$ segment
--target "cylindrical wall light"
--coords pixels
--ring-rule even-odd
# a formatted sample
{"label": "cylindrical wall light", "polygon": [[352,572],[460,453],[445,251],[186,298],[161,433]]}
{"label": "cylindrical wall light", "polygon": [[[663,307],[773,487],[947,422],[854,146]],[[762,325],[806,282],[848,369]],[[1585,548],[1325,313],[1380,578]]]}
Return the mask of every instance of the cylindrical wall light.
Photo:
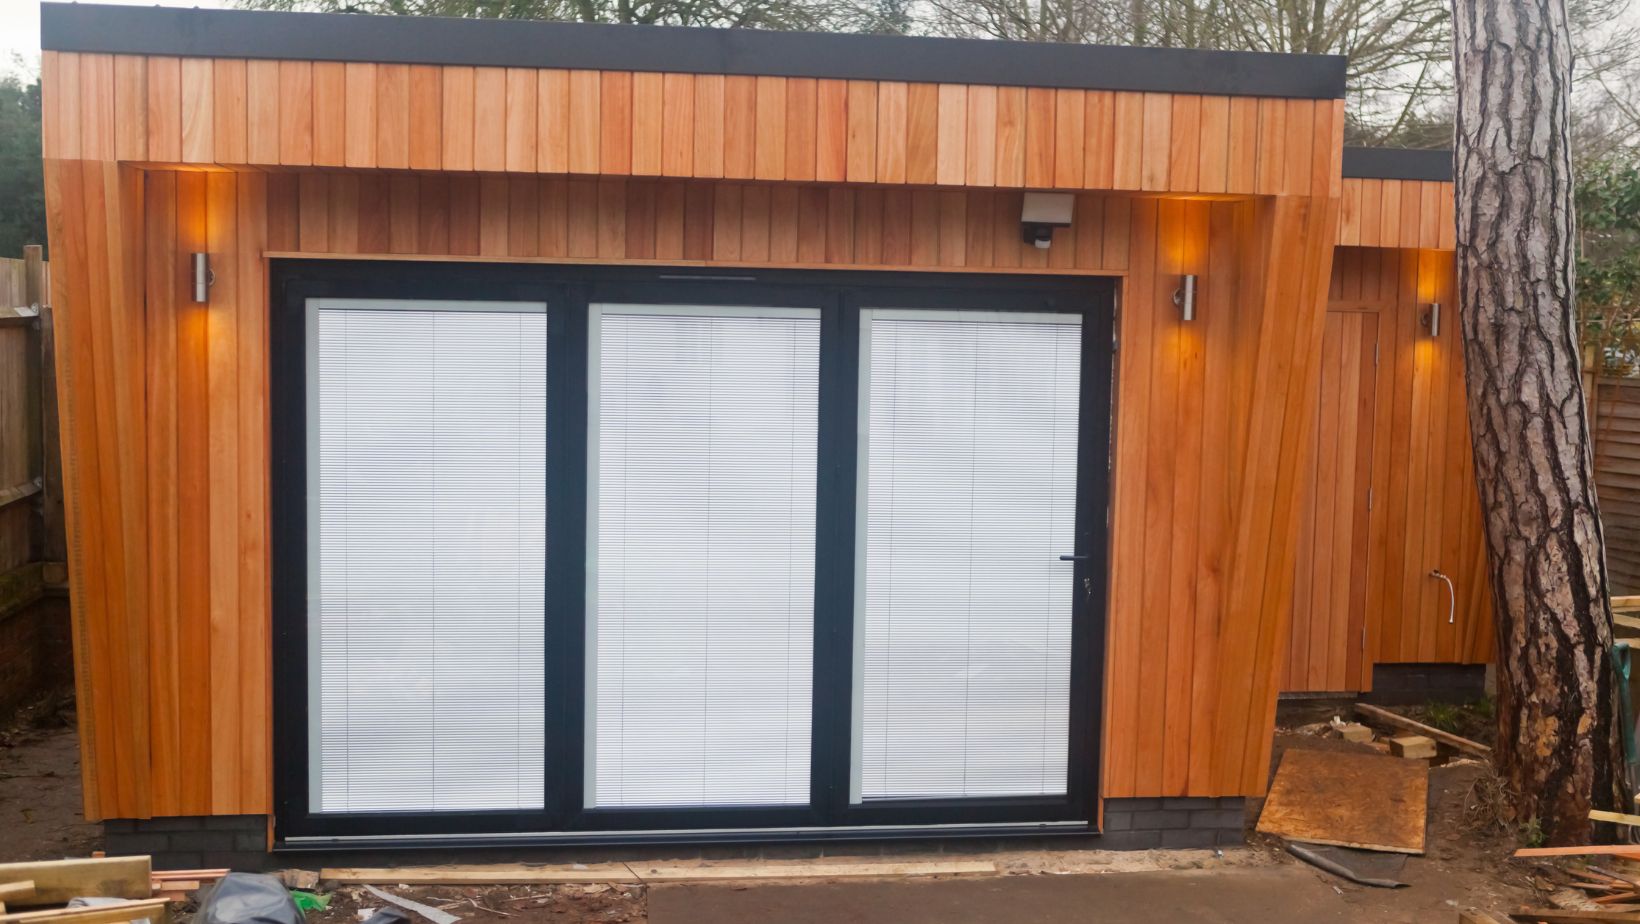
{"label": "cylindrical wall light", "polygon": [[1421,322],[1427,329],[1429,337],[1438,338],[1440,333],[1441,303],[1433,302],[1428,305]]}
{"label": "cylindrical wall light", "polygon": [[1180,279],[1180,286],[1173,295],[1173,303],[1179,307],[1182,321],[1189,322],[1193,321],[1195,317],[1195,304],[1198,276],[1194,274],[1183,274]]}
{"label": "cylindrical wall light", "polygon": [[214,282],[214,275],[209,266],[209,254],[201,252],[191,253],[191,268],[193,299],[196,303],[204,304],[208,302],[209,288]]}

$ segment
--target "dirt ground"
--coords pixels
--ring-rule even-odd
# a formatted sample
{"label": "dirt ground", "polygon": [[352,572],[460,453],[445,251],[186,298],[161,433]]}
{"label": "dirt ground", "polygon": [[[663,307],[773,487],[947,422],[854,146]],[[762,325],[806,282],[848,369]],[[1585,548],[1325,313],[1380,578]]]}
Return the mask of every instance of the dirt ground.
{"label": "dirt ground", "polygon": [[[1545,904],[1548,871],[1509,860],[1515,834],[1500,829],[1476,830],[1471,795],[1489,771],[1477,762],[1460,760],[1431,768],[1428,853],[1409,858],[1400,876],[1410,888],[1387,890],[1359,886],[1303,864],[1286,853],[1280,841],[1254,834],[1247,847],[1224,851],[1002,851],[965,855],[997,863],[998,876],[904,880],[813,880],[772,884],[614,884],[484,887],[385,887],[390,891],[455,914],[465,924],[564,924],[575,922],[694,924],[733,922],[920,924],[1006,921],[1058,921],[1393,922],[1452,921],[1459,907],[1476,906],[1495,912]],[[77,741],[62,703],[42,703],[0,735],[0,861],[86,854],[100,845],[100,826],[85,823],[80,814]],[[1295,714],[1285,709],[1272,766],[1288,748],[1369,749],[1327,736],[1317,726],[1330,712],[1325,704]],[[358,924],[362,914],[385,903],[356,886],[330,891],[331,907],[309,915],[310,924]],[[1257,804],[1249,808],[1249,827],[1256,822]],[[858,862],[861,857],[808,862]]]}
{"label": "dirt ground", "polygon": [[64,693],[40,698],[17,713],[0,731],[0,862],[57,857],[84,856],[101,845],[101,825],[87,823],[82,814],[78,739],[73,730],[73,703]]}

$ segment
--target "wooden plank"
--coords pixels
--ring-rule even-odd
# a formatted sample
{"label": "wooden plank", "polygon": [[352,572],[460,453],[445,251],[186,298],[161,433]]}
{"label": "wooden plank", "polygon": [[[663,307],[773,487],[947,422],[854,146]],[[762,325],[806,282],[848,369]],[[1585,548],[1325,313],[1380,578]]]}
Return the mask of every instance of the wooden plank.
{"label": "wooden plank", "polygon": [[146,319],[148,325],[147,400],[148,424],[147,465],[150,476],[148,521],[150,646],[153,661],[150,673],[151,732],[150,765],[154,788],[153,809],[160,813],[174,815],[183,813],[180,730],[181,695],[179,599],[179,524],[177,470],[178,435],[177,346],[179,283],[186,258],[176,250],[178,209],[176,172],[154,171],[147,174],[145,257],[148,265]]}
{"label": "wooden plank", "polygon": [[[42,70],[55,66],[56,81],[49,87],[42,84],[43,103],[52,102],[53,118],[44,118],[42,144],[55,138],[54,147],[61,159],[81,159],[84,153],[81,143],[81,117],[80,108],[82,104],[80,55],[76,53],[42,51]],[[180,78],[177,78],[175,100],[161,99],[161,104],[175,107],[176,137],[176,158],[180,159],[180,135],[181,113]],[[151,86],[150,107],[156,102]],[[151,107],[150,118],[152,124],[154,114]]]}
{"label": "wooden plank", "polygon": [[997,125],[997,87],[974,85],[968,87],[965,140],[965,184],[974,187],[991,187],[996,183]]}
{"label": "wooden plank", "polygon": [[35,892],[35,882],[30,879],[0,882],[0,902],[8,902],[12,904],[21,906],[25,901],[32,899]]}
{"label": "wooden plank", "polygon": [[1511,855],[1516,858],[1539,858],[1573,856],[1616,856],[1640,860],[1640,845],[1594,845],[1592,846],[1571,846],[1528,848],[1518,849]]}
{"label": "wooden plank", "polygon": [[[181,127],[182,133],[181,160],[188,163],[211,163],[215,161],[213,124],[214,110],[212,95],[213,83],[213,61],[207,58],[184,58],[181,62]],[[82,137],[82,144],[89,149],[93,142]],[[90,92],[89,99],[96,100],[100,97],[100,93]]]}
{"label": "wooden plank", "polygon": [[[876,182],[897,184],[907,182],[909,84],[884,80],[877,85],[876,113],[875,170]],[[851,107],[855,98],[851,83]]]}
{"label": "wooden plank", "polygon": [[641,864],[617,864],[572,867],[484,866],[415,867],[392,869],[324,868],[319,879],[340,884],[486,885],[597,882],[673,882],[857,878],[902,878],[920,876],[994,875],[998,869],[992,861],[955,860],[951,861],[860,862],[806,861],[783,863],[675,865]]}
{"label": "wooden plank", "polygon": [[1200,186],[1200,162],[1202,154],[1202,97],[1191,94],[1176,94],[1172,101],[1170,143],[1168,161],[1168,189],[1173,192],[1197,192]]}
{"label": "wooden plank", "polygon": [[1287,107],[1283,99],[1260,98],[1257,102],[1257,155],[1254,191],[1263,194],[1279,194],[1282,190],[1285,177],[1285,148]]}
{"label": "wooden plank", "polygon": [[367,62],[346,62],[344,73],[345,95],[345,118],[342,133],[344,140],[344,164],[351,168],[373,168],[377,166],[377,73],[375,64]]}
{"label": "wooden plank", "polygon": [[[147,125],[148,157],[154,161],[173,162],[181,161],[181,63],[178,57],[152,56],[147,58]],[[61,86],[61,93],[73,92],[73,87]]]}
{"label": "wooden plank", "polygon": [[346,158],[347,105],[346,86],[346,66],[344,62],[321,61],[313,63],[313,163],[317,166],[343,166]]}
{"label": "wooden plank", "polygon": [[1357,714],[1363,717],[1417,733],[1453,747],[1461,751],[1483,757],[1491,757],[1492,749],[1488,746],[1424,724],[1381,708],[1363,703],[1356,703],[1354,708]]}
{"label": "wooden plank", "polygon": [[235,542],[238,596],[236,617],[240,622],[232,668],[238,672],[238,739],[230,738],[226,732],[213,738],[221,747],[237,747],[241,767],[237,811],[250,815],[272,811],[271,744],[273,735],[271,705],[271,659],[272,641],[266,520],[269,503],[269,460],[267,404],[267,264],[261,254],[267,249],[267,174],[253,172],[241,176],[237,185],[237,305],[235,338],[237,350],[236,389],[237,445],[233,450],[237,461],[238,504]]}
{"label": "wooden plank", "polygon": [[565,173],[569,171],[570,129],[570,73],[561,69],[542,69],[537,72],[538,80],[536,94],[537,106],[536,123],[537,133],[536,148],[537,160],[536,171],[543,173]]}
{"label": "wooden plank", "polygon": [[961,186],[966,182],[968,141],[967,134],[968,86],[957,84],[940,84],[938,88],[936,124],[936,157],[935,179],[940,185]]}
{"label": "wooden plank", "polygon": [[1055,90],[1029,87],[1026,91],[1023,152],[1024,164],[1024,186],[1046,189],[1054,185],[1055,173],[1056,138],[1055,119],[1057,106]]}
{"label": "wooden plank", "polygon": [[1295,841],[1419,855],[1424,852],[1427,805],[1428,771],[1424,764],[1380,755],[1291,749],[1284,752],[1258,822],[1257,831]]}
{"label": "wooden plank", "polygon": [[279,69],[279,163],[283,165],[299,166],[313,164],[313,130],[314,126],[313,71],[310,62],[280,61]]}
{"label": "wooden plank", "polygon": [[756,156],[755,126],[757,122],[757,83],[755,78],[747,76],[731,76],[725,78],[723,84],[723,119],[721,140],[723,169],[722,176],[728,179],[750,179],[754,176]]}
{"label": "wooden plank", "polygon": [[[81,141],[81,156],[88,160],[113,161],[116,144],[116,131],[113,107],[115,99],[113,57],[107,54],[80,54],[80,91],[82,95],[79,104]],[[209,79],[206,79],[205,116],[206,133],[210,131]],[[188,102],[186,94],[184,100],[185,111]]]}
{"label": "wooden plank", "polygon": [[1084,187],[1085,171],[1085,145],[1086,91],[1075,89],[1056,89],[1055,94],[1054,137],[1054,186],[1063,189],[1078,189]]}
{"label": "wooden plank", "polygon": [[[210,710],[213,741],[238,742],[244,717],[241,710],[240,635],[243,626],[239,617],[240,595],[239,542],[240,491],[238,459],[239,421],[238,337],[240,324],[239,267],[233,260],[217,260],[207,321],[205,350],[207,415],[206,469],[209,589],[211,686]],[[206,235],[211,254],[234,254],[238,249],[237,174],[211,173],[206,176]],[[238,813],[245,771],[238,747],[216,747],[211,750],[211,801],[213,813]]]}
{"label": "wooden plank", "polygon": [[717,178],[724,176],[724,133],[727,127],[725,109],[725,79],[720,75],[701,74],[694,77],[694,121],[693,176],[705,178]]}
{"label": "wooden plank", "polygon": [[715,881],[865,878],[904,878],[929,876],[995,875],[998,869],[992,861],[952,860],[948,861],[864,862],[860,863],[818,862],[770,863],[714,866],[669,866],[629,864],[641,882],[700,882]]}
{"label": "wooden plank", "polygon": [[279,61],[250,61],[244,68],[246,108],[246,153],[253,164],[275,164],[279,163],[280,125],[279,100]]}
{"label": "wooden plank", "polygon": [[[208,393],[206,365],[208,309],[179,290],[175,300],[176,410],[176,448],[174,476],[177,514],[176,562],[177,568],[176,662],[191,666],[177,672],[177,759],[179,814],[207,814],[211,812],[210,782],[212,761],[211,679],[216,670],[210,657],[209,549],[207,480]],[[177,173],[176,261],[172,265],[180,272],[187,253],[209,250],[205,173]],[[303,181],[323,178],[303,175]]]}
{"label": "wooden plank", "polygon": [[641,176],[659,176],[662,172],[662,136],[664,124],[663,99],[664,81],[659,73],[636,73],[632,77],[631,140],[631,173]]}
{"label": "wooden plank", "polygon": [[851,80],[847,82],[846,181],[861,183],[872,182],[878,180],[879,98],[879,86],[875,81]]}
{"label": "wooden plank", "polygon": [[1172,152],[1172,99],[1170,94],[1156,93],[1144,93],[1142,97],[1143,105],[1140,150],[1140,169],[1139,188],[1149,191],[1167,190]]}
{"label": "wooden plank", "polygon": [[794,77],[786,80],[784,105],[785,123],[783,179],[796,181],[811,181],[815,179],[818,90],[817,82],[811,78]]}
{"label": "wooden plank", "polygon": [[[504,167],[510,173],[527,173],[536,171],[539,161],[537,148],[541,135],[537,122],[542,108],[539,103],[540,75],[534,68],[506,68],[504,119],[505,150]],[[656,130],[659,131],[660,115],[658,111],[654,114]]]}
{"label": "wooden plank", "polygon": [[1230,98],[1222,96],[1205,96],[1201,97],[1197,151],[1197,179],[1199,191],[1210,194],[1228,192],[1230,133]]}
{"label": "wooden plank", "polygon": [[1237,97],[1230,100],[1227,157],[1227,170],[1225,192],[1235,194],[1249,194],[1256,190],[1256,160],[1258,144],[1258,100],[1250,97]]}
{"label": "wooden plank", "polygon": [[1517,912],[1510,915],[1512,920],[1529,924],[1597,924],[1601,922],[1605,924],[1632,924],[1639,919],[1633,912],[1589,911],[1566,911],[1550,909]]}
{"label": "wooden plank", "polygon": [[1019,187],[1025,185],[1026,92],[1023,87],[998,87],[996,93],[996,144],[995,163],[996,185],[1003,187]]}
{"label": "wooden plank", "polygon": [[1151,788],[1155,775],[1139,783],[1141,675],[1144,664],[1142,621],[1139,614],[1144,611],[1144,568],[1145,516],[1151,398],[1150,356],[1154,340],[1152,315],[1157,312],[1157,201],[1129,199],[1132,272],[1123,291],[1127,309],[1121,315],[1119,333],[1123,347],[1117,354],[1117,378],[1122,384],[1122,405],[1116,419],[1112,533],[1131,538],[1113,547],[1110,601],[1112,654],[1107,688],[1112,692],[1107,701],[1106,796],[1136,796]]}
{"label": "wooden plank", "polygon": [[597,172],[608,175],[625,175],[631,172],[633,135],[632,112],[632,73],[624,71],[602,71],[599,89],[599,159]]}
{"label": "wooden plank", "polygon": [[506,100],[506,70],[499,67],[475,67],[473,71],[473,96],[472,157],[473,169],[488,172],[499,172],[506,168],[506,135],[507,123]]}
{"label": "wooden plank", "polygon": [[66,908],[7,914],[0,914],[0,921],[4,924],[115,924],[137,920],[147,920],[164,924],[169,898],[155,898],[128,902],[123,904],[76,908]]}
{"label": "wooden plank", "polygon": [[443,92],[443,68],[430,65],[411,65],[409,75],[409,117],[408,167],[418,170],[442,170]]}
{"label": "wooden plank", "polygon": [[598,71],[578,69],[570,71],[568,76],[567,167],[569,173],[592,174],[600,173],[601,121],[601,79]]}
{"label": "wooden plank", "polygon": [[682,74],[666,74],[663,80],[663,106],[661,114],[662,147],[661,172],[665,176],[686,177],[693,175],[696,131],[695,120],[695,106],[697,94],[694,75]]}
{"label": "wooden plank", "polygon": [[[823,182],[841,182],[848,179],[850,142],[853,132],[849,104],[850,87],[848,81],[832,79],[818,80],[817,88],[815,149],[816,153],[815,178]],[[870,95],[874,103],[874,93]],[[874,155],[867,162],[874,160]]]}
{"label": "wooden plank", "polygon": [[405,169],[410,167],[411,137],[411,66],[402,64],[378,64],[376,75],[377,98],[375,104],[376,119],[375,132],[376,164],[383,169]]}
{"label": "wooden plank", "polygon": [[783,77],[759,76],[755,78],[755,112],[753,124],[753,177],[762,180],[780,180],[786,178],[787,79]]}
{"label": "wooden plank", "polygon": [[938,116],[939,110],[938,85],[927,83],[912,83],[907,88],[905,131],[905,165],[904,182],[916,185],[932,185],[938,181]]}
{"label": "wooden plank", "polygon": [[329,867],[319,870],[319,881],[343,885],[381,885],[402,883],[409,885],[506,885],[593,882],[609,883],[613,882],[636,883],[641,881],[631,870],[627,863],[553,866],[517,865],[459,865],[376,868]]}
{"label": "wooden plank", "polygon": [[119,161],[148,161],[147,91],[147,68],[143,56],[119,55],[113,57],[113,114],[115,121],[114,155]]}
{"label": "wooden plank", "polygon": [[1629,814],[1600,810],[1591,810],[1588,814],[1589,819],[1594,821],[1614,823],[1629,826],[1640,826],[1640,815]]}
{"label": "wooden plank", "polygon": [[4,900],[17,905],[42,905],[63,904],[77,896],[97,896],[132,899],[147,899],[151,894],[150,884],[151,864],[148,856],[92,858],[5,863],[0,865],[0,882],[11,883],[29,881],[33,882],[33,893],[30,897],[10,896]]}
{"label": "wooden plank", "polygon": [[1115,135],[1115,95],[1111,91],[1088,91],[1085,95],[1083,154],[1084,163],[1083,186],[1092,189],[1110,189],[1114,185]]}

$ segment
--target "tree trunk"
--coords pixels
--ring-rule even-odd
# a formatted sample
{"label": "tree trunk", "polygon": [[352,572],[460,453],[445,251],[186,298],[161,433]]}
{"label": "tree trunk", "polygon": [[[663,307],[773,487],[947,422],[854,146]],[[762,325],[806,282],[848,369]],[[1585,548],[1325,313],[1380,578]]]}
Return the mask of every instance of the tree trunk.
{"label": "tree trunk", "polygon": [[1457,101],[1456,177],[1458,276],[1474,462],[1485,524],[1499,645],[1498,768],[1515,795],[1519,822],[1537,821],[1548,844],[1588,843],[1594,832],[1586,814],[1592,808],[1627,810],[1617,685],[1612,662],[1611,617],[1575,326],[1573,189],[1568,112],[1572,61],[1564,0],[1454,0]]}

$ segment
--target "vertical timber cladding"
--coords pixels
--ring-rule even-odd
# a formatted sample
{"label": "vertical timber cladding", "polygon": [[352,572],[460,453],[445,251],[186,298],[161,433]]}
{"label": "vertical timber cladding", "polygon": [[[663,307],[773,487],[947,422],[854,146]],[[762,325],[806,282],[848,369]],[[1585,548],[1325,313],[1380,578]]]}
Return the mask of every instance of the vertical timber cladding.
{"label": "vertical timber cladding", "polygon": [[[1484,538],[1474,479],[1463,388],[1462,346],[1454,301],[1454,265],[1450,250],[1345,247],[1338,250],[1329,303],[1334,309],[1375,313],[1379,319],[1379,369],[1374,428],[1373,493],[1367,600],[1368,652],[1375,663],[1485,663],[1493,657],[1493,628],[1485,562]],[[1439,336],[1432,338],[1421,320],[1431,302],[1444,306]],[[1429,574],[1436,568],[1452,579],[1454,595],[1449,599],[1445,584]]]}
{"label": "vertical timber cladding", "polygon": [[[1104,796],[1235,795],[1262,792],[1294,555],[1299,451],[1311,425],[1301,398],[1318,375],[1323,303],[1340,190],[1341,89],[1302,98],[865,79],[612,71],[195,56],[75,45],[50,27],[43,62],[49,224],[62,261],[52,295],[62,311],[77,644],[83,698],[88,816],[266,813],[271,807],[267,529],[266,261],[268,255],[467,258],[1115,274],[1123,277],[1102,777]],[[1079,191],[1075,222],[1045,255],[1018,242],[1019,190],[1026,186]],[[218,280],[208,307],[187,299],[185,259],[209,251]],[[1201,275],[1197,323],[1182,325],[1170,297],[1182,271]],[[1170,198],[1173,194],[1226,193],[1225,200]],[[239,172],[256,164],[301,170]]]}
{"label": "vertical timber cladding", "polygon": [[[1355,509],[1318,503],[1306,510],[1299,575],[1283,691],[1370,691],[1375,663],[1483,664],[1494,655],[1481,526],[1464,408],[1462,350],[1454,302],[1453,209],[1449,152],[1348,149],[1328,307],[1341,333],[1351,318],[1373,319],[1371,394],[1362,393],[1335,426],[1361,429],[1372,456],[1363,462],[1370,500],[1364,525]],[[1440,336],[1433,338],[1421,321],[1431,302],[1444,306]],[[1366,551],[1348,573],[1339,572],[1338,544]],[[1344,348],[1343,338],[1322,344],[1327,356]],[[1453,594],[1431,571],[1438,569],[1453,581]],[[1324,373],[1320,400],[1330,397]]]}

